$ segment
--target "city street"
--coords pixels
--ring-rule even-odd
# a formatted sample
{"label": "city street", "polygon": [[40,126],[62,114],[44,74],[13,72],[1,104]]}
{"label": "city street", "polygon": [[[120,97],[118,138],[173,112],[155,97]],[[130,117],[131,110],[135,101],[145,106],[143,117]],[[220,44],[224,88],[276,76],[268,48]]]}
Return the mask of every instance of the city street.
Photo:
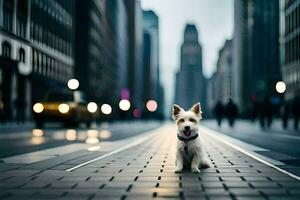
{"label": "city street", "polygon": [[[157,122],[152,122],[142,123],[133,121],[133,122],[102,123],[97,126],[93,125],[95,127],[88,129],[83,127],[74,129],[66,128],[62,127],[61,124],[49,124],[43,129],[36,129],[34,125],[30,124],[21,126],[16,125],[12,125],[8,127],[0,127],[0,158],[41,150],[54,147],[76,143],[85,144],[96,144],[105,141],[113,141],[123,139],[158,127],[161,124]],[[96,137],[98,139],[92,139]]]}
{"label": "city street", "polygon": [[300,199],[300,44],[300,19],[300,0],[233,0],[229,1],[211,0],[167,0],[163,1],[141,0],[0,0],[0,199],[87,199],[119,199],[164,199],[247,200]]}
{"label": "city street", "polygon": [[[285,164],[284,168],[297,174],[300,175],[299,166],[300,168],[300,151],[299,147],[300,137],[300,133],[292,129],[292,121],[290,121],[290,128],[286,130],[283,130],[281,121],[275,120],[270,128],[271,129],[261,129],[258,122],[242,121],[238,121],[232,129],[228,124],[226,120],[224,120],[222,125],[219,128],[215,120],[204,120],[202,123],[203,125],[220,132],[223,133],[232,138],[235,138],[249,144],[256,146],[255,152],[259,154],[270,158]],[[297,168],[293,167],[297,165]]]}
{"label": "city street", "polygon": [[[254,150],[263,149],[232,138],[205,126],[200,126],[200,136],[203,141],[211,163],[211,168],[201,170],[201,174],[194,174],[188,171],[181,173],[174,173],[176,137],[176,130],[174,125],[168,122],[164,124],[154,123],[133,122],[129,125],[125,123],[105,124],[90,131],[86,130],[54,130],[44,129],[44,135],[34,137],[46,137],[45,141],[53,141],[55,148],[43,147],[37,151],[1,159],[0,169],[0,199],[7,199],[97,199],[101,198],[114,199],[150,199],[154,198],[161,199],[167,198],[176,199],[299,199],[300,177],[285,170],[284,165],[266,157],[262,157]],[[19,141],[24,140],[24,132],[7,134]],[[78,139],[81,131],[86,132],[86,140]],[[11,148],[6,147],[8,152],[15,147],[11,142]],[[105,128],[110,131],[101,132]],[[207,121],[202,124],[211,123]]]}

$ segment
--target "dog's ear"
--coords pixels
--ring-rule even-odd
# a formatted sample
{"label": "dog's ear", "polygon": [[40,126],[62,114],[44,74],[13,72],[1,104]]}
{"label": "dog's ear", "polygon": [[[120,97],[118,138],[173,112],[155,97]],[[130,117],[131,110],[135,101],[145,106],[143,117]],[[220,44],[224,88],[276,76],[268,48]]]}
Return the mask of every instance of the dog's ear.
{"label": "dog's ear", "polygon": [[202,117],[201,113],[202,114],[200,102],[199,102],[195,104],[194,104],[190,110],[192,111],[201,118]]}
{"label": "dog's ear", "polygon": [[173,104],[172,117],[175,121],[176,120],[178,115],[180,114],[181,111],[182,113],[183,109],[181,107],[175,104]]}

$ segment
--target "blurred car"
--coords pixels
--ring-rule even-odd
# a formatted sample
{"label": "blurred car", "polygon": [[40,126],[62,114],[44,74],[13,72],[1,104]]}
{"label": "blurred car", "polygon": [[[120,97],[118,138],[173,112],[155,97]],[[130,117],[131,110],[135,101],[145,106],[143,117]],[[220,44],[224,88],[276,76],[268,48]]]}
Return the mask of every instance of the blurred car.
{"label": "blurred car", "polygon": [[38,102],[33,105],[33,116],[36,123],[37,127],[42,127],[45,122],[63,122],[67,126],[78,126],[80,122],[86,123],[87,126],[90,126],[91,122],[92,122],[93,118],[92,114],[88,110],[86,101],[83,93],[79,91],[73,92],[49,92],[46,97],[45,101]]}

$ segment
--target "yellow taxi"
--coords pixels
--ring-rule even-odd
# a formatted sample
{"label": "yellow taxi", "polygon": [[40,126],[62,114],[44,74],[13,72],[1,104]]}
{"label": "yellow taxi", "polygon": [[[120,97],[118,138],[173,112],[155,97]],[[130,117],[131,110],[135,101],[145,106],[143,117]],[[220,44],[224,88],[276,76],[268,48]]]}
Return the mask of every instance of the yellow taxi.
{"label": "yellow taxi", "polygon": [[89,112],[87,108],[87,104],[83,93],[79,91],[75,91],[73,92],[49,92],[46,97],[45,101],[38,102],[33,105],[33,116],[37,126],[42,127],[45,122],[63,122],[67,126],[76,126],[80,123],[85,123],[89,127],[93,118],[92,113]]}

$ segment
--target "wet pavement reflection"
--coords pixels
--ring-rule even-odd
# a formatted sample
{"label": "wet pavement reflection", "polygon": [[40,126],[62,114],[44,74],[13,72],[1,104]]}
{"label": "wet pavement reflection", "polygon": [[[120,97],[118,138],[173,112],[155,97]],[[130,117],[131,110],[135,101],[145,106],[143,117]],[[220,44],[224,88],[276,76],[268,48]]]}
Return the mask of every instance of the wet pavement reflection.
{"label": "wet pavement reflection", "polygon": [[76,143],[84,143],[92,145],[94,147],[88,150],[92,151],[96,150],[101,147],[94,145],[99,145],[101,142],[118,140],[127,138],[128,137],[136,135],[160,126],[162,124],[158,122],[150,122],[110,123],[104,122],[99,124],[93,124],[89,130],[83,127],[75,128],[62,128],[59,126],[51,125],[53,126],[47,126],[42,129],[34,128],[27,131],[18,132],[14,133],[0,133],[0,158],[41,150],[54,147]]}

